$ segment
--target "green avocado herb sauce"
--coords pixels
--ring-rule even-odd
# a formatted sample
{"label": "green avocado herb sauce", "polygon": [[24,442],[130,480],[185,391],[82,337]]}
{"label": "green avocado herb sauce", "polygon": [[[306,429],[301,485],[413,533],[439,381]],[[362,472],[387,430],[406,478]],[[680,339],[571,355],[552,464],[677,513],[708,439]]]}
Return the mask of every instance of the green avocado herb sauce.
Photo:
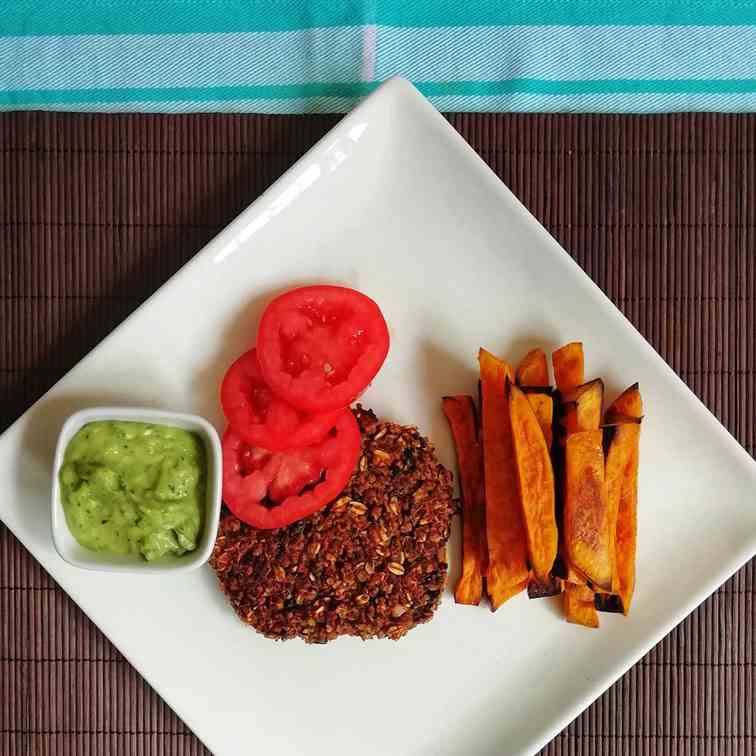
{"label": "green avocado herb sauce", "polygon": [[73,436],[66,449],[59,476],[63,506],[68,526],[75,539],[84,547],[97,551],[121,555],[140,555],[150,562],[168,555],[180,555],[196,549],[203,522],[206,493],[204,444],[195,434],[175,427],[137,422],[115,421],[97,421],[85,425]]}

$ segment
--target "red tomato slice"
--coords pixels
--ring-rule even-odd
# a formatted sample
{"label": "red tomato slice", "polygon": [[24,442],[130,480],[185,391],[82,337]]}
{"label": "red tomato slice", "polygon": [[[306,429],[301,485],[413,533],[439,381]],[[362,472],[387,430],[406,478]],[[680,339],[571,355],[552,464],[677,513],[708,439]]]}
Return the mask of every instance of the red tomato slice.
{"label": "red tomato slice", "polygon": [[220,397],[224,413],[229,423],[247,444],[279,452],[292,447],[303,447],[320,441],[333,426],[340,411],[310,415],[298,410],[273,394],[263,378],[259,368],[256,350],[252,349],[237,359],[228,370],[221,385]]}
{"label": "red tomato slice", "polygon": [[307,447],[275,452],[247,445],[230,425],[223,436],[223,499],[228,508],[241,520],[259,529],[271,529],[285,526],[321,510],[344,489],[356,467],[360,452],[361,442],[359,427],[350,410],[342,410],[333,428],[321,442]]}
{"label": "red tomato slice", "polygon": [[324,285],[299,288],[277,296],[265,309],[259,326],[257,347],[259,364],[264,378],[275,393],[292,405],[310,413],[324,412],[347,406],[363,392],[380,368],[388,352],[389,344],[388,328],[378,305],[364,294],[348,288]]}

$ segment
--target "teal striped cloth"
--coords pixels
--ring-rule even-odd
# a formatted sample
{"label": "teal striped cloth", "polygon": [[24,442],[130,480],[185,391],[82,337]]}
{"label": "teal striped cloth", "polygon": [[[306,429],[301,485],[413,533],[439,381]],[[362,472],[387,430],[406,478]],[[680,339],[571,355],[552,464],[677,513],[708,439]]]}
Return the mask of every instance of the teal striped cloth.
{"label": "teal striped cloth", "polygon": [[443,111],[561,111],[650,112],[689,110],[756,111],[756,0],[344,0],[5,0],[0,9],[0,109],[46,109],[88,111],[227,111],[279,113],[343,112],[393,74],[406,76]]}

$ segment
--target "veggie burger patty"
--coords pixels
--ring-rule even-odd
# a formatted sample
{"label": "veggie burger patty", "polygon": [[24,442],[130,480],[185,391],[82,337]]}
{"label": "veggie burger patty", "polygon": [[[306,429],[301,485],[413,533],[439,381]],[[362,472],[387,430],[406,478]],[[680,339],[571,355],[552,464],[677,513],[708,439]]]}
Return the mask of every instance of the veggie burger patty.
{"label": "veggie burger patty", "polygon": [[353,410],[361,430],[362,446],[358,467],[341,495],[321,511],[286,527],[270,530],[257,530],[224,511],[211,562],[223,590],[240,618],[268,637],[276,639],[303,638],[306,642],[323,643],[342,635],[399,639],[417,624],[428,621],[438,605],[447,575],[446,545],[454,506],[451,473],[438,462],[431,444],[413,427],[380,422],[372,412],[358,407]]}

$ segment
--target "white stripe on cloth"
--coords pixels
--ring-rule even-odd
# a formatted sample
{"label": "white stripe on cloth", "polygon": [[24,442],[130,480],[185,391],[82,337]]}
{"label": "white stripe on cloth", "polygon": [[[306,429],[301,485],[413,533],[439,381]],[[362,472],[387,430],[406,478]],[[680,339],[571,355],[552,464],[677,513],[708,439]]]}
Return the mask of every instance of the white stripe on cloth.
{"label": "white stripe on cloth", "polygon": [[372,82],[375,78],[376,49],[377,39],[377,28],[375,24],[367,25],[362,28],[362,41],[363,45],[362,54],[362,59],[361,80],[367,82]]}
{"label": "white stripe on cloth", "polygon": [[360,27],[343,27],[282,32],[210,34],[15,37],[0,37],[0,90],[206,86],[217,85],[296,84],[307,82],[344,82],[359,81],[363,65],[364,37]]}
{"label": "white stripe on cloth", "polygon": [[478,80],[491,81],[528,78],[543,79],[715,79],[719,78],[738,79],[756,78],[756,26],[703,26],[693,27],[633,26],[585,26],[571,27],[549,26],[450,27],[418,28],[381,27],[376,73],[379,80],[398,74],[416,81],[455,81]]}

